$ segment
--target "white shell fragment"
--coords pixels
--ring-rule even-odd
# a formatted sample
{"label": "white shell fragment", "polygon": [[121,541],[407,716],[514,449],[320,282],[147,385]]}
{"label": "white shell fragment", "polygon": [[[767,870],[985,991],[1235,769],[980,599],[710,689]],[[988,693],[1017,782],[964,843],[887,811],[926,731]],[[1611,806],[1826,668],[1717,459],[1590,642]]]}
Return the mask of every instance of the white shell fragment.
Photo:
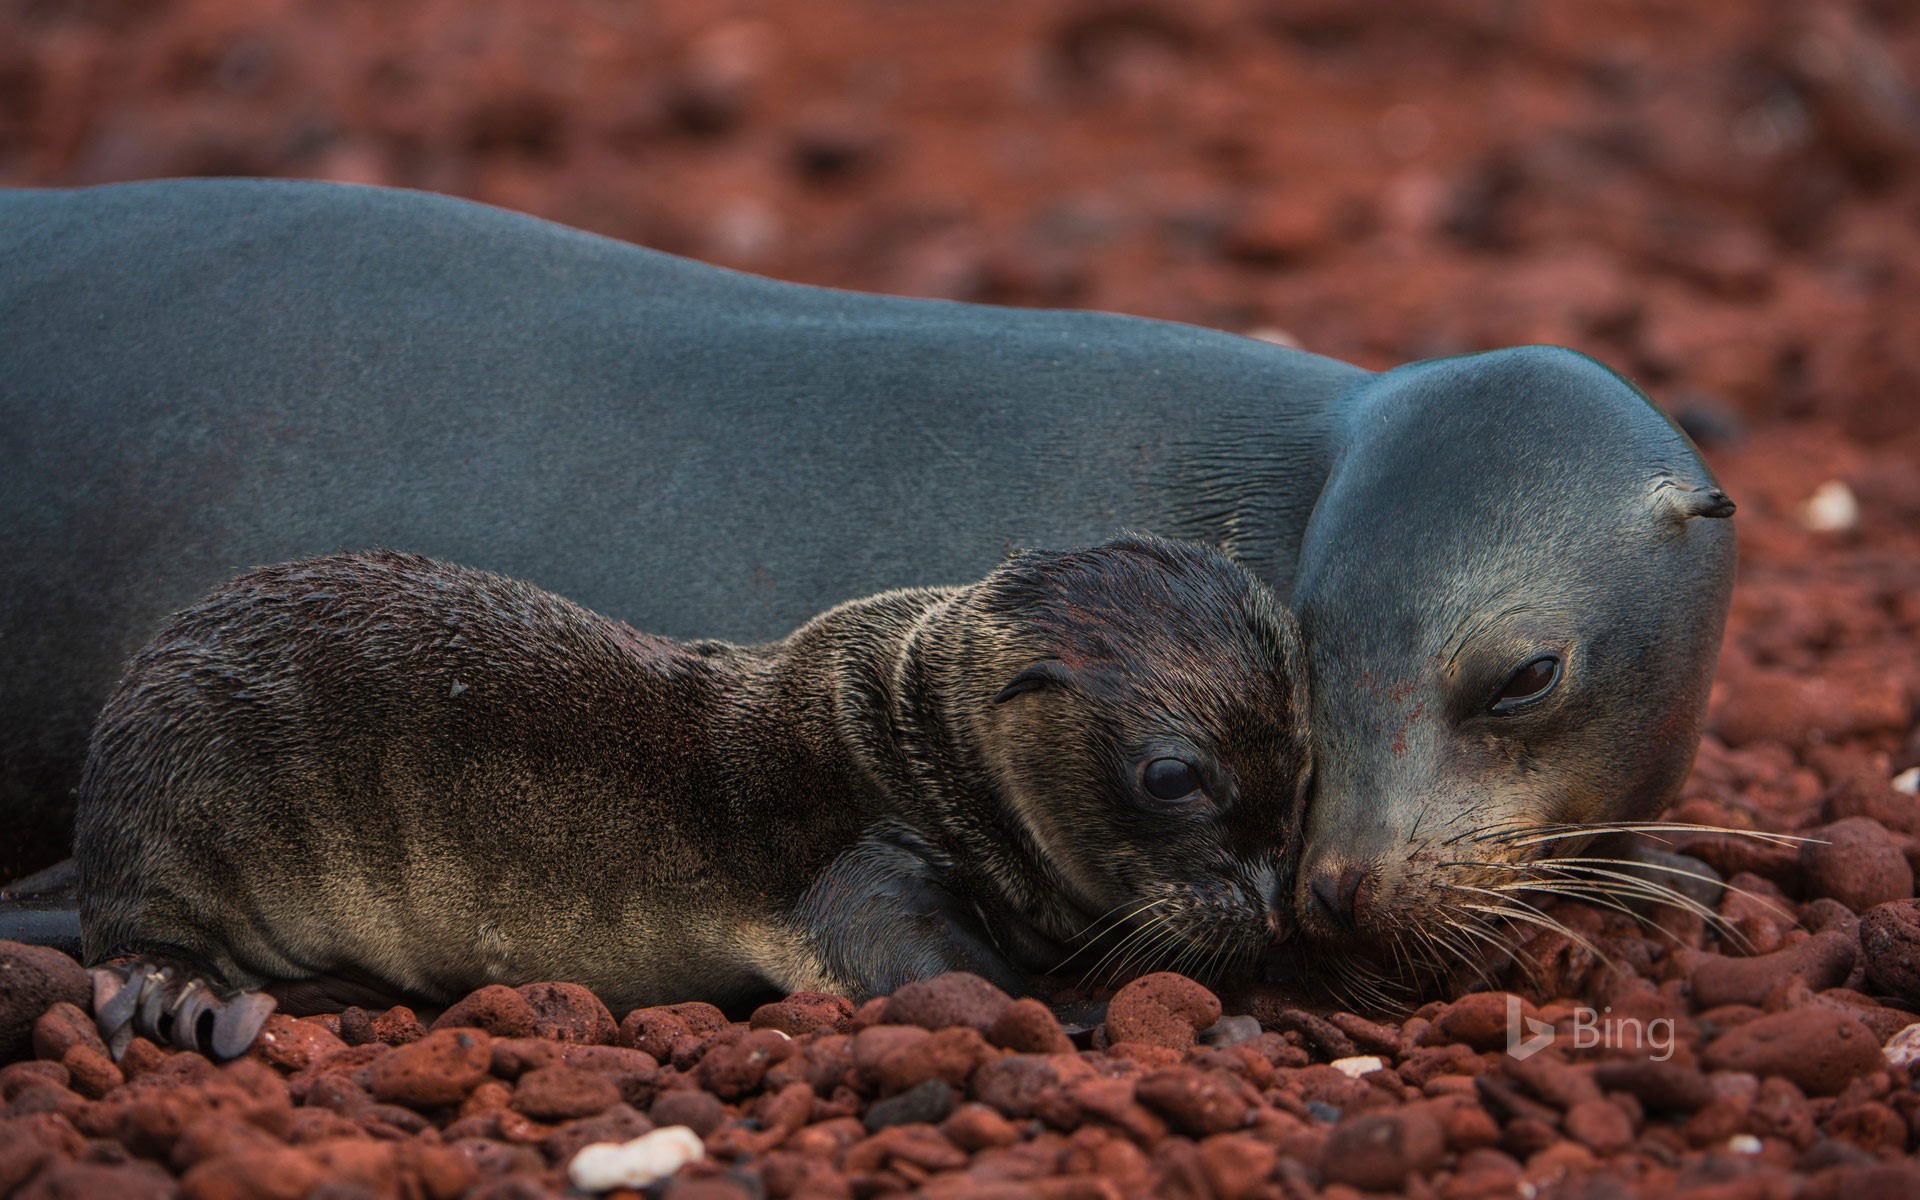
{"label": "white shell fragment", "polygon": [[1371,1072],[1384,1069],[1386,1064],[1380,1056],[1352,1056],[1333,1060],[1330,1065],[1348,1077],[1357,1079]]}
{"label": "white shell fragment", "polygon": [[704,1157],[704,1146],[698,1135],[686,1126],[667,1126],[624,1143],[596,1143],[581,1147],[568,1164],[568,1176],[574,1187],[587,1192],[602,1192],[617,1188],[642,1188],[671,1176],[682,1167]]}
{"label": "white shell fragment", "polygon": [[1908,795],[1920,794],[1920,767],[1913,767],[1903,771],[1893,777],[1891,785],[1895,791]]}
{"label": "white shell fragment", "polygon": [[1920,1060],[1920,1022],[1907,1026],[1896,1033],[1883,1046],[1883,1054],[1890,1065],[1910,1065]]}
{"label": "white shell fragment", "polygon": [[1763,1144],[1759,1138],[1751,1134],[1736,1134],[1729,1138],[1727,1148],[1732,1152],[1745,1155],[1758,1155],[1763,1149]]}
{"label": "white shell fragment", "polygon": [[1797,514],[1801,524],[1807,529],[1817,532],[1837,532],[1853,528],[1859,520],[1859,505],[1854,495],[1845,482],[1831,480],[1818,486],[1811,497],[1799,506]]}
{"label": "white shell fragment", "polygon": [[1301,349],[1302,345],[1292,334],[1276,327],[1258,327],[1246,331],[1244,336],[1293,349]]}

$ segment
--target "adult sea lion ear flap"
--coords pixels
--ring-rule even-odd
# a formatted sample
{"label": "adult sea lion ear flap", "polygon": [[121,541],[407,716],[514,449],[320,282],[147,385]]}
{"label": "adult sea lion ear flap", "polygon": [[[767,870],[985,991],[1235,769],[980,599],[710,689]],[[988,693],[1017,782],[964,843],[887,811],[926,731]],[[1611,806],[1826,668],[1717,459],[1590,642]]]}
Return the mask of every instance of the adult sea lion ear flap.
{"label": "adult sea lion ear flap", "polygon": [[1050,687],[1070,685],[1073,681],[1073,673],[1065,664],[1055,660],[1042,660],[1025,668],[1013,677],[993,698],[993,703],[997,705],[1020,695]]}
{"label": "adult sea lion ear flap", "polygon": [[1715,485],[1698,486],[1671,479],[1663,479],[1654,488],[1654,501],[1677,523],[1698,517],[1719,519],[1731,517],[1737,509],[1734,502]]}

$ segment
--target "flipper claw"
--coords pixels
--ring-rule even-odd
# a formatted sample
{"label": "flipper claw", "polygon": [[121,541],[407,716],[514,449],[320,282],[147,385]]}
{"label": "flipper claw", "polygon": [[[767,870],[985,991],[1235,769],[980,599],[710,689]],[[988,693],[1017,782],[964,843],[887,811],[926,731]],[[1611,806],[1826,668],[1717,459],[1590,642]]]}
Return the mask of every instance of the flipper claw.
{"label": "flipper claw", "polygon": [[117,1062],[136,1035],[224,1060],[238,1057],[248,1049],[277,1005],[275,997],[258,991],[227,994],[215,982],[148,958],[128,958],[91,970],[95,1023]]}
{"label": "flipper claw", "polygon": [[277,1007],[277,998],[262,992],[242,992],[224,1000],[216,1001],[211,1047],[212,1056],[221,1060],[232,1059],[244,1053],[253,1043],[267,1019]]}
{"label": "flipper claw", "polygon": [[168,1041],[161,1021],[167,1015],[170,987],[175,975],[170,968],[160,968],[147,974],[142,983],[140,1004],[134,1020],[135,1033],[157,1042]]}
{"label": "flipper claw", "polygon": [[181,1048],[205,1052],[199,1037],[200,1016],[215,1009],[220,1003],[203,981],[191,978],[180,990],[171,1010],[170,1036],[175,1045]]}
{"label": "flipper claw", "polygon": [[140,989],[127,975],[113,968],[93,968],[90,973],[93,989],[93,1007],[96,1023],[103,1035],[110,1035],[124,1026],[131,1020],[139,999]]}

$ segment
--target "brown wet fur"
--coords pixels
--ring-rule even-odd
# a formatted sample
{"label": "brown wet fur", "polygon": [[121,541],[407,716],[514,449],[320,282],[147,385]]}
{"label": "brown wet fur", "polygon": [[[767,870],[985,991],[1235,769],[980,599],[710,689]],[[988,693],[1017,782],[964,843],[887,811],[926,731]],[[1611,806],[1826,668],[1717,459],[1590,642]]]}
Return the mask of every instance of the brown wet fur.
{"label": "brown wet fur", "polygon": [[[519,581],[398,552],[343,554],[250,571],[173,618],[131,664],[97,723],[80,792],[76,847],[87,960],[145,954],[226,985],[325,1001],[336,991],[444,1004],[483,984],[562,979],[588,984],[616,1009],[699,997],[734,1005],[809,987],[863,997],[942,969],[969,968],[1028,992],[1062,961],[1132,968],[1179,963],[1194,971],[1238,969],[1292,928],[1286,905],[1308,765],[1305,682],[1297,626],[1264,586],[1213,549],[1126,537],[1088,551],[1019,553],[975,586],[891,592],[837,607],[775,644],[747,646],[655,638]],[[1208,782],[1203,798],[1169,804],[1140,789],[1141,764],[1169,752],[1195,759]],[[1007,686],[1039,663],[1037,683]]]}

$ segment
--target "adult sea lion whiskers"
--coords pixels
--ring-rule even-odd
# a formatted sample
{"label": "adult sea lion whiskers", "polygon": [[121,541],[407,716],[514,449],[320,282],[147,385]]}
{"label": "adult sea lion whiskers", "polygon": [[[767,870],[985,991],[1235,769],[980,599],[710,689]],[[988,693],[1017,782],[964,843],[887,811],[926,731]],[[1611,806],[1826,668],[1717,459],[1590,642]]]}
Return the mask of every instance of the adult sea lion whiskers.
{"label": "adult sea lion whiskers", "polygon": [[[1765,831],[1684,822],[1618,822],[1598,827],[1522,822],[1438,838],[1437,845],[1470,855],[1481,843],[1520,848],[1518,858],[1471,857],[1437,858],[1428,865],[1429,885],[1438,892],[1417,922],[1393,927],[1370,947],[1348,945],[1312,958],[1334,995],[1390,1010],[1407,1008],[1433,979],[1465,973],[1487,989],[1499,987],[1495,966],[1511,962],[1531,977],[1538,973],[1523,936],[1538,929],[1558,934],[1603,963],[1610,961],[1604,950],[1542,906],[1545,900],[1557,897],[1590,905],[1645,923],[1654,909],[1665,905],[1693,915],[1733,945],[1748,945],[1746,933],[1686,887],[1736,894],[1792,923],[1795,917],[1764,896],[1724,881],[1694,860],[1659,861],[1643,855],[1602,853],[1584,848],[1608,834],[1635,834],[1655,840],[1668,833],[1703,833],[1742,837],[1774,845],[1802,845],[1814,839]],[[1677,935],[1656,925],[1677,944]]]}

